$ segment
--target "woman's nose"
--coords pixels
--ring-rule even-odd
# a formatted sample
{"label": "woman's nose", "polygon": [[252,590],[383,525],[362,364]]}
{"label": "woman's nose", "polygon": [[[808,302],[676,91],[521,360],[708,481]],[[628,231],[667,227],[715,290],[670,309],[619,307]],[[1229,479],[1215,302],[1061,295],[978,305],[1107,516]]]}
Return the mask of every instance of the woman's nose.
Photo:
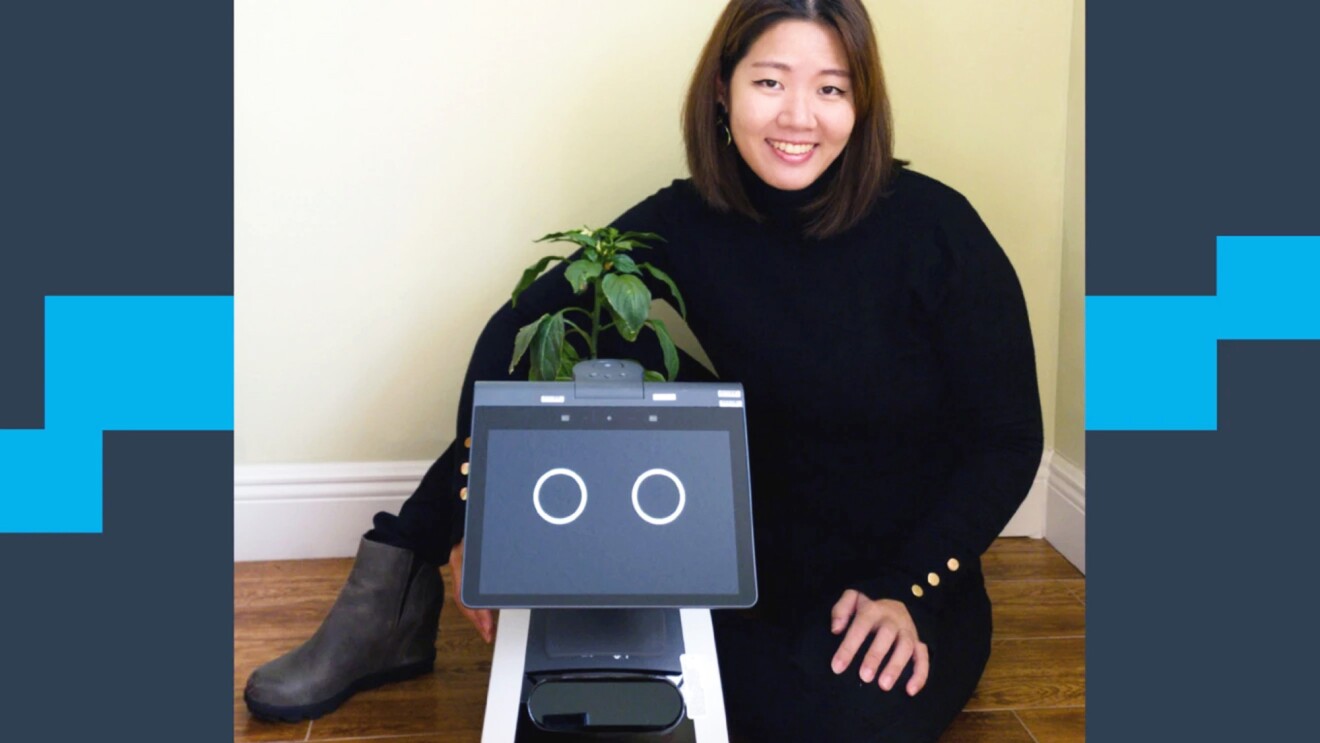
{"label": "woman's nose", "polygon": [[802,129],[808,129],[813,126],[814,116],[809,98],[803,95],[790,95],[784,97],[784,105],[779,116],[779,125],[787,128]]}

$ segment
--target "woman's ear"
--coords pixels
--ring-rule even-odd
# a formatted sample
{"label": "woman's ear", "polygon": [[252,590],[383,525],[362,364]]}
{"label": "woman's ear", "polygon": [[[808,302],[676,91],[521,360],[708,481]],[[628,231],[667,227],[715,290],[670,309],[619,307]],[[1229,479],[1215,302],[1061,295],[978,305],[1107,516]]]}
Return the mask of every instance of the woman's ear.
{"label": "woman's ear", "polygon": [[721,110],[727,113],[728,109],[728,88],[726,83],[721,79],[717,78],[715,86],[716,88],[716,94],[717,104]]}

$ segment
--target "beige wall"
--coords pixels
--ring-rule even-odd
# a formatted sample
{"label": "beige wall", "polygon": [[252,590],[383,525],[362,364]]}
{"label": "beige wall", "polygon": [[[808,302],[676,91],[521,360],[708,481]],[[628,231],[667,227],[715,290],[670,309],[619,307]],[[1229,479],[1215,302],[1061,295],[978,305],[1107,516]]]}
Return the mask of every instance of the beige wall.
{"label": "beige wall", "polygon": [[[235,7],[236,457],[238,463],[398,460],[434,457],[452,434],[459,382],[478,330],[540,248],[530,240],[553,229],[604,223],[684,171],[677,121],[680,101],[695,58],[724,1],[625,2],[531,0],[473,3],[238,0]],[[1061,272],[1069,259],[1062,253],[1072,4],[1061,0],[871,1],[895,106],[900,156],[966,193],[1004,246],[1021,275],[1032,318],[1047,428],[1050,439],[1065,388],[1060,342]]]}
{"label": "beige wall", "polygon": [[1068,129],[1065,171],[1061,289],[1058,370],[1058,390],[1055,431],[1055,451],[1077,467],[1085,469],[1084,374],[1085,366],[1084,284],[1085,250],[1085,79],[1084,70],[1085,46],[1084,22],[1085,0],[1077,0],[1072,28],[1072,53],[1068,99]]}

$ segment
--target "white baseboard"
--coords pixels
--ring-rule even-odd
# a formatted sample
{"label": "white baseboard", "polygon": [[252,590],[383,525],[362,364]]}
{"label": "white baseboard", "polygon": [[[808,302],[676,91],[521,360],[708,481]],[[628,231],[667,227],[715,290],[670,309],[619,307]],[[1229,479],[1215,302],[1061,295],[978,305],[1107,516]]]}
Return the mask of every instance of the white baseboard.
{"label": "white baseboard", "polygon": [[257,465],[235,466],[234,539],[235,561],[294,559],[355,556],[359,539],[371,526],[372,515],[381,510],[396,513],[405,499],[412,493],[431,463],[427,461]]}
{"label": "white baseboard", "polygon": [[1044,535],[1046,502],[1048,491],[1049,464],[1052,456],[1052,450],[1046,450],[1043,454],[1041,464],[1028,494],[1016,513],[1000,534],[1005,537],[1023,537],[1040,538]]}
{"label": "white baseboard", "polygon": [[[234,538],[234,560],[239,561],[346,557],[356,555],[359,537],[371,527],[372,516],[380,510],[395,513],[417,485],[431,463],[427,461],[248,465],[235,467]],[[1040,538],[1047,531],[1046,502],[1051,492],[1051,452],[1046,452],[1034,483],[1022,506],[1001,534]]]}
{"label": "white baseboard", "polygon": [[1084,574],[1086,570],[1085,559],[1085,472],[1056,453],[1051,459],[1048,481],[1048,495],[1045,512],[1046,525],[1045,538]]}

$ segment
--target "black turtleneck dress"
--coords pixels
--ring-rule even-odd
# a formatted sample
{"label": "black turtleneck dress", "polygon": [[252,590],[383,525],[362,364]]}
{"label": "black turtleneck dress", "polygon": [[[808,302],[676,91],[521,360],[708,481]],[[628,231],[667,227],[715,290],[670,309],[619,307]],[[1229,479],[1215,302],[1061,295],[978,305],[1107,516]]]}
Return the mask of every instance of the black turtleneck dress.
{"label": "black turtleneck dress", "polygon": [[[979,559],[1022,502],[1040,465],[1042,429],[1034,356],[1024,299],[1014,269],[971,205],[958,192],[922,174],[902,169],[863,221],[843,233],[820,241],[802,237],[799,211],[832,176],[833,168],[804,192],[779,192],[747,173],[746,183],[763,222],[709,208],[689,181],[679,179],[632,208],[612,224],[622,230],[655,232],[667,238],[644,258],[670,274],[684,296],[690,325],[722,379],[741,382],[745,391],[761,602],[753,612],[714,612],[730,727],[756,741],[934,740],[968,700],[988,659],[991,626]],[[397,515],[379,514],[368,538],[410,548],[439,565],[462,530],[462,442],[469,432],[474,380],[526,378],[526,362],[511,376],[506,372],[516,330],[535,318],[576,301],[560,264],[491,318],[474,349],[458,411],[457,438]],[[912,699],[903,690],[907,674],[888,693],[856,676],[865,644],[848,671],[836,677],[829,664],[841,638],[829,633],[830,607],[847,588],[905,602],[931,655],[928,686]],[[618,355],[646,361],[654,342],[617,348]],[[711,377],[685,356],[681,378],[700,381]],[[668,290],[656,283],[653,296],[668,297]]]}

